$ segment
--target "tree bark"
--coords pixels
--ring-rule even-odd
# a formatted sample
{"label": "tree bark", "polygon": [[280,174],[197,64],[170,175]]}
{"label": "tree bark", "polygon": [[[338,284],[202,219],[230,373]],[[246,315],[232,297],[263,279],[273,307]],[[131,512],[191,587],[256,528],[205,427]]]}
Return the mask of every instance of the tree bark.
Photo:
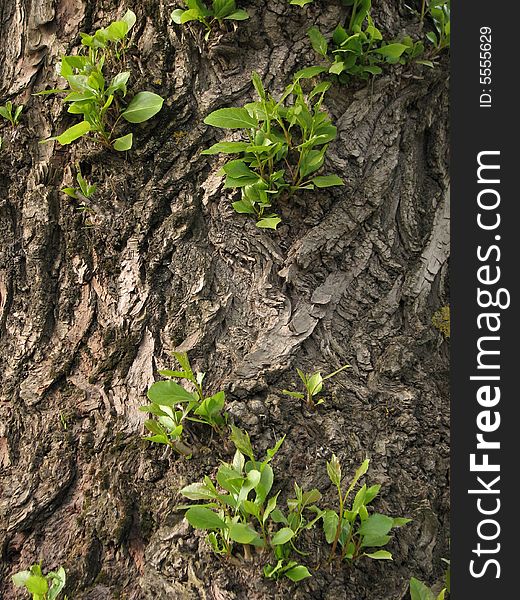
{"label": "tree bark", "polygon": [[[317,62],[305,33],[313,23],[329,32],[348,11],[340,2],[316,2],[302,10],[283,0],[241,2],[252,17],[204,47],[196,36],[168,22],[173,4],[164,0],[119,3],[115,0],[6,0],[0,7],[0,99],[25,104],[22,123],[14,132],[5,127],[0,162],[0,483],[1,597],[18,598],[9,575],[42,559],[44,571],[62,565],[67,569],[69,599],[164,598],[227,600],[282,598],[397,600],[405,597],[410,575],[433,582],[442,575],[441,557],[448,557],[449,461],[448,345],[431,323],[432,314],[448,301],[449,214],[447,57],[434,69],[392,66],[370,85],[334,86],[325,103],[339,131],[326,159],[329,170],[343,176],[346,186],[304,193],[283,208],[283,223],[275,233],[256,228],[254,222],[234,213],[217,171],[222,160],[200,155],[221,133],[203,124],[203,117],[216,108],[241,105],[252,97],[251,71],[258,70],[270,92],[280,92],[295,70]],[[298,585],[262,580],[260,564],[235,564],[212,556],[202,536],[190,529],[176,510],[181,486],[200,479],[230,455],[229,447],[200,428],[194,430],[197,455],[188,462],[142,441],[144,414],[138,411],[159,368],[173,367],[172,349],[186,350],[198,369],[206,372],[209,390],[226,389],[229,411],[237,424],[247,429],[260,453],[286,432],[287,438],[275,463],[276,485],[286,499],[294,483],[322,490],[325,504],[333,502],[324,464],[335,451],[349,476],[367,455],[371,458],[370,482],[382,484],[379,511],[414,518],[391,542],[394,562],[366,561],[313,572],[313,577]],[[55,97],[33,97],[34,92],[58,84],[54,68],[61,55],[79,44],[78,33],[104,26],[131,7],[139,16],[128,61],[132,74],[130,89],[155,91],[167,99],[157,118],[134,129],[135,148],[125,157],[82,143],[65,147],[37,142],[75,122]],[[347,362],[353,367],[327,383],[326,403],[313,413],[279,391],[296,383],[294,367],[330,372]],[[99,188],[92,202],[92,227],[60,189],[71,182],[75,162]],[[380,1],[373,8],[376,22],[390,38],[418,25],[402,2]],[[327,551],[318,533],[309,538],[307,564],[315,566]]]}

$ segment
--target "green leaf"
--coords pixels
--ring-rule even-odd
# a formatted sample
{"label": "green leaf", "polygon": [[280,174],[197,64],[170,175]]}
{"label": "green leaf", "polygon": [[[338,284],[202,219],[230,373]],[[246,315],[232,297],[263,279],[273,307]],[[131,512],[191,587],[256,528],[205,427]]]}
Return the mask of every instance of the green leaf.
{"label": "green leaf", "polygon": [[279,491],[277,494],[269,499],[263,515],[263,524],[266,524],[265,523],[271,514],[276,508],[277,500],[280,493]]}
{"label": "green leaf", "polygon": [[412,519],[408,518],[402,518],[397,517],[399,518],[393,518],[393,523],[392,527],[400,527],[412,521]]}
{"label": "green leaf", "polygon": [[393,525],[393,519],[385,515],[376,513],[372,515],[365,521],[361,525],[358,531],[359,534],[365,536],[385,536],[389,532]]}
{"label": "green leaf", "polygon": [[218,529],[224,529],[227,527],[224,521],[213,511],[202,506],[196,506],[188,509],[185,514],[186,518],[192,527],[205,530]]}
{"label": "green leaf", "polygon": [[391,539],[391,536],[385,535],[375,535],[368,534],[362,537],[362,542],[360,547],[365,548],[382,547],[388,544]]}
{"label": "green leaf", "polygon": [[218,142],[207,149],[202,151],[201,154],[206,155],[212,155],[221,153],[228,154],[235,154],[247,151],[249,144],[246,142]]}
{"label": "green leaf", "polygon": [[438,45],[438,40],[436,35],[435,32],[431,31],[426,34],[427,39],[431,42],[436,46]]}
{"label": "green leaf", "polygon": [[166,370],[159,370],[158,373],[162,376],[166,377],[181,378],[186,378],[186,376],[185,372],[181,371],[175,371],[168,369],[164,369]]}
{"label": "green leaf", "polygon": [[66,188],[62,188],[62,190],[61,191],[67,195],[75,199],[79,198],[78,197],[75,188],[67,187]]}
{"label": "green leaf", "polygon": [[253,71],[252,76],[252,81],[256,91],[258,95],[262,100],[266,100],[266,95],[264,87],[261,79],[258,73]]}
{"label": "green leaf", "polygon": [[344,62],[340,61],[336,61],[331,65],[329,69],[329,73],[335,74],[338,75],[342,73],[345,68],[345,66]]}
{"label": "green leaf", "polygon": [[282,545],[286,543],[294,537],[295,533],[292,529],[288,527],[284,527],[278,531],[274,534],[271,540],[272,545],[276,546],[277,545]]}
{"label": "green leaf", "polygon": [[389,44],[376,49],[374,51],[386,57],[391,58],[399,58],[407,48],[407,46],[403,44],[397,43],[392,43],[394,44]]}
{"label": "green leaf", "polygon": [[306,79],[314,77],[328,70],[326,67],[316,66],[312,66],[299,70],[294,76],[294,81],[297,81],[301,79]]}
{"label": "green leaf", "polygon": [[360,478],[364,475],[365,475],[368,469],[369,465],[369,459],[365,459],[365,460],[362,464],[356,471],[353,479],[346,493],[345,498],[348,497],[348,496]]}
{"label": "green leaf", "polygon": [[229,537],[233,540],[239,543],[244,544],[249,544],[258,537],[259,537],[256,531],[246,524],[238,523],[231,523],[229,526]]}
{"label": "green leaf", "polygon": [[334,185],[344,185],[343,180],[336,175],[319,175],[321,176],[311,178],[312,183],[317,187],[321,188],[326,187],[331,187]]}
{"label": "green leaf", "polygon": [[245,180],[244,185],[251,183],[255,183],[259,180],[259,176],[248,167],[246,163],[242,160],[238,159],[230,161],[223,166],[222,169],[223,172],[230,177],[235,180]]}
{"label": "green leaf", "polygon": [[161,110],[164,101],[162,97],[152,92],[145,91],[136,94],[125,111],[122,114],[123,118],[132,123],[141,123],[150,119]]}
{"label": "green leaf", "polygon": [[283,389],[285,390],[282,390],[282,393],[288,396],[293,397],[299,399],[304,399],[305,397],[305,395],[304,394],[300,392],[296,392],[287,390]]}
{"label": "green leaf", "polygon": [[55,600],[64,587],[66,582],[66,573],[64,568],[60,567],[57,572],[49,572],[47,575],[47,579],[50,583],[50,587],[47,593],[47,600]]}
{"label": "green leaf", "polygon": [[349,37],[348,34],[344,28],[340,25],[338,25],[334,31],[332,40],[335,45],[339,46]]}
{"label": "green leaf", "polygon": [[277,227],[281,220],[279,217],[270,217],[268,218],[264,218],[259,220],[256,224],[256,227],[276,230]]}
{"label": "green leaf", "polygon": [[204,483],[193,483],[186,486],[180,490],[180,493],[187,498],[191,500],[199,500],[214,499],[217,495]]}
{"label": "green leaf", "polygon": [[256,118],[252,117],[248,111],[244,108],[222,108],[210,113],[204,120],[205,124],[221,128],[231,129],[252,128],[259,126]]}
{"label": "green leaf", "polygon": [[272,511],[271,515],[271,519],[273,522],[278,524],[283,523],[284,525],[288,525],[288,521],[287,519],[282,512],[277,508]]}
{"label": "green leaf", "polygon": [[181,9],[175,9],[171,14],[171,19],[174,23],[179,24],[181,24],[181,20],[182,16],[185,11]]}
{"label": "green leaf", "polygon": [[[201,20],[202,14],[196,9],[189,9],[191,10],[182,11],[180,17],[180,21],[179,19],[180,24],[184,24],[195,20]],[[172,15],[173,17],[173,12]]]}
{"label": "green leaf", "polygon": [[193,381],[194,381],[194,377],[190,362],[188,356],[186,352],[177,352],[173,351],[172,354],[179,364],[185,373],[186,377]]}
{"label": "green leaf", "polygon": [[264,462],[261,466],[261,478],[255,489],[256,495],[256,502],[262,505],[271,490],[274,480],[274,473],[272,467]]}
{"label": "green leaf", "polygon": [[25,570],[17,573],[12,576],[12,578],[13,582],[16,587],[23,587],[28,578],[31,576],[31,572],[29,570]]}
{"label": "green leaf", "polygon": [[327,543],[332,544],[335,538],[339,521],[339,515],[334,511],[330,510],[326,510],[323,516],[323,528]]}
{"label": "green leaf", "polygon": [[167,435],[165,430],[159,422],[152,419],[150,419],[145,421],[144,426],[152,433],[158,435],[163,436]]}
{"label": "green leaf", "polygon": [[130,72],[121,72],[114,77],[111,82],[109,87],[107,89],[106,94],[108,95],[112,94],[116,91],[121,91],[123,96],[127,95],[126,94],[126,85],[130,76]]}
{"label": "green leaf", "polygon": [[133,141],[133,135],[134,134],[130,133],[126,135],[118,138],[113,141],[113,146],[116,151],[126,151],[131,149]]}
{"label": "green leaf", "polygon": [[253,450],[251,445],[250,438],[248,433],[231,424],[231,433],[230,438],[233,443],[237,449],[254,462],[254,457]]}
{"label": "green leaf", "polygon": [[352,507],[352,512],[357,513],[361,507],[365,504],[366,488],[367,490],[366,485],[363,485],[358,491],[354,499],[354,501]]}
{"label": "green leaf", "polygon": [[327,473],[331,482],[337,487],[339,487],[341,483],[341,479],[342,475],[341,465],[335,454],[333,454],[331,460],[327,462]]}
{"label": "green leaf", "polygon": [[307,32],[314,50],[323,57],[327,57],[328,46],[327,41],[321,33],[316,27],[312,27]]}
{"label": "green leaf", "polygon": [[213,14],[215,18],[220,20],[233,12],[236,7],[235,0],[213,0],[212,5],[213,10]]}
{"label": "green leaf", "polygon": [[197,408],[193,413],[201,416],[206,417],[211,420],[220,414],[224,406],[225,402],[225,393],[221,391],[210,397],[204,399],[202,403]]}
{"label": "green leaf", "polygon": [[296,5],[302,7],[303,7],[308,4],[313,2],[315,0],[290,0],[290,4],[292,5]]}
{"label": "green leaf", "polygon": [[322,390],[323,384],[323,379],[320,372],[316,372],[309,377],[307,381],[307,385],[306,386],[310,394],[313,396],[317,394]]}
{"label": "green leaf", "polygon": [[239,9],[226,16],[224,19],[241,21],[249,19],[249,15],[245,10]]}
{"label": "green leaf", "polygon": [[151,442],[156,443],[162,444],[170,446],[170,442],[168,437],[165,435],[154,435],[152,436],[146,436],[142,439],[144,439]]}
{"label": "green leaf", "polygon": [[372,66],[367,66],[363,68],[363,71],[369,73],[373,75],[377,75],[382,73],[382,71],[381,67],[374,65]]}
{"label": "green leaf", "polygon": [[410,592],[411,600],[435,600],[435,597],[433,593],[424,583],[417,579],[412,577],[410,581]]}
{"label": "green leaf", "polygon": [[154,403],[163,406],[169,406],[171,407],[178,403],[190,402],[194,400],[194,395],[175,382],[170,380],[155,382],[148,391],[147,396]]}
{"label": "green leaf", "polygon": [[128,31],[135,25],[136,21],[136,16],[134,12],[130,9],[128,9],[125,14],[122,18],[121,20],[125,22],[128,26]]}
{"label": "green leaf", "polygon": [[91,125],[86,121],[82,121],[68,129],[60,135],[49,139],[58,141],[62,145],[67,145],[71,143],[86,134],[91,131]]}
{"label": "green leaf", "polygon": [[232,205],[235,211],[236,212],[242,214],[256,214],[253,206],[249,200],[244,199],[244,200],[233,202]]}
{"label": "green leaf", "polygon": [[417,60],[416,63],[419,64],[426,66],[430,68],[434,68],[435,66],[433,62],[429,60],[425,60],[421,59],[422,60]]}
{"label": "green leaf", "polygon": [[124,21],[113,21],[106,29],[106,33],[109,41],[119,41],[124,39],[128,31],[128,24]]}
{"label": "green leaf", "polygon": [[41,596],[43,598],[46,594],[48,590],[48,584],[47,580],[43,576],[31,574],[25,581],[24,585],[27,590],[31,593],[35,595]]}
{"label": "green leaf", "polygon": [[392,554],[389,552],[384,550],[380,550],[373,553],[364,553],[364,556],[366,556],[373,559],[380,560],[392,560]]}
{"label": "green leaf", "polygon": [[365,499],[365,504],[369,504],[377,495],[378,494],[381,487],[381,485],[377,484],[368,488],[366,492]]}
{"label": "green leaf", "polygon": [[310,573],[306,567],[302,565],[298,565],[293,567],[284,573],[288,578],[294,582],[297,582],[307,577],[311,577]]}

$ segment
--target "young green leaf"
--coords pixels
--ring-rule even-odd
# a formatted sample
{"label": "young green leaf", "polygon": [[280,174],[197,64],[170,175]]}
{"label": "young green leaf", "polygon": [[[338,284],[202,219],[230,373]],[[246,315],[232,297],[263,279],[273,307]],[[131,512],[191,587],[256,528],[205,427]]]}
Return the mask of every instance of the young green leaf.
{"label": "young green leaf", "polygon": [[129,122],[134,123],[141,123],[150,119],[161,110],[164,101],[162,97],[152,92],[143,91],[136,94],[125,111],[122,113],[122,117]]}
{"label": "young green leaf", "polygon": [[210,113],[204,120],[205,124],[221,128],[232,129],[253,128],[258,125],[258,121],[244,108],[222,108]]}
{"label": "young green leaf", "polygon": [[90,123],[86,121],[83,121],[69,128],[64,132],[60,135],[49,139],[44,141],[56,140],[62,145],[67,145],[78,139],[84,135],[91,131],[91,127]]}
{"label": "young green leaf", "polygon": [[435,600],[435,596],[433,592],[422,582],[417,579],[412,577],[410,581],[410,592],[411,600]]}
{"label": "young green leaf", "polygon": [[373,553],[363,553],[365,554],[363,555],[376,560],[392,560],[392,555],[390,552],[383,550],[379,550]]}
{"label": "young green leaf", "polygon": [[300,581],[308,577],[312,577],[306,566],[301,565],[296,565],[298,566],[293,567],[284,573],[291,581],[296,582]]}
{"label": "young green leaf", "polygon": [[386,57],[393,58],[399,58],[407,48],[407,46],[403,44],[397,43],[390,44],[380,47],[374,51]]}
{"label": "young green leaf", "polygon": [[221,153],[228,154],[234,154],[246,151],[250,145],[245,142],[218,142],[209,148],[201,152],[201,154],[206,155],[212,155]]}
{"label": "young green leaf", "polygon": [[292,529],[288,527],[284,527],[275,533],[272,538],[271,542],[274,546],[278,545],[282,545],[286,543],[294,537],[295,533]]}
{"label": "young green leaf", "polygon": [[335,454],[333,454],[331,460],[327,464],[327,471],[330,481],[337,487],[339,487],[341,483],[342,472],[341,471],[341,465]]}
{"label": "young green leaf", "polygon": [[122,137],[115,139],[113,143],[114,149],[118,151],[127,151],[131,149],[133,141],[133,135],[134,134],[130,133]]}
{"label": "young green leaf", "polygon": [[343,180],[339,176],[335,175],[327,175],[323,176],[319,176],[315,177],[311,180],[314,185],[319,188],[324,188],[333,186],[344,185]]}
{"label": "young green leaf", "polygon": [[328,47],[327,40],[316,27],[312,27],[307,32],[314,50],[323,57],[327,57]]}
{"label": "young green leaf", "polygon": [[231,523],[229,526],[229,536],[232,540],[242,544],[249,544],[253,542],[258,536],[255,530],[250,526],[245,524],[239,523]]}
{"label": "young green leaf", "polygon": [[224,521],[212,510],[201,506],[195,506],[188,509],[185,514],[186,518],[192,527],[205,530],[218,529],[226,529],[227,527]]}
{"label": "young green leaf", "polygon": [[147,396],[152,402],[162,406],[173,406],[178,403],[190,402],[194,400],[194,395],[186,390],[174,381],[169,380],[155,382],[148,391]]}
{"label": "young green leaf", "polygon": [[327,510],[323,516],[323,528],[327,543],[331,544],[334,540],[337,530],[339,521],[339,517],[336,512],[331,510]]}
{"label": "young green leaf", "polygon": [[361,525],[359,529],[359,534],[365,536],[371,536],[375,537],[384,536],[388,533],[393,526],[393,519],[385,515],[376,513],[372,515],[365,521]]}

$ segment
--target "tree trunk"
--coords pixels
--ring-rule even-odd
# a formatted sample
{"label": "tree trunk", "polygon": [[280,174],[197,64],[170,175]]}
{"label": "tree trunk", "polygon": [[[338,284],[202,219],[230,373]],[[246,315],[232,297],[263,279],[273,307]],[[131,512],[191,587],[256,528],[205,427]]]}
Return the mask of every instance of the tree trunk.
{"label": "tree trunk", "polygon": [[[432,314],[447,301],[449,238],[447,59],[434,69],[393,66],[369,85],[333,86],[325,104],[339,131],[326,159],[330,170],[343,176],[346,186],[303,193],[284,208],[283,221],[277,232],[264,231],[230,208],[233,194],[216,174],[223,161],[199,153],[222,135],[202,121],[215,108],[241,105],[252,98],[251,71],[259,71],[268,90],[278,93],[297,69],[317,62],[305,33],[312,23],[329,32],[349,10],[338,1],[317,1],[301,10],[284,0],[239,1],[252,17],[205,47],[197,37],[168,21],[174,3],[162,0],[118,2],[114,0],[5,0],[0,7],[0,102],[26,103],[21,125],[12,131],[5,126],[0,161],[0,485],[1,597],[18,598],[9,575],[41,560],[44,571],[63,565],[67,569],[69,599],[161,598],[228,600],[284,598],[394,600],[405,598],[410,575],[433,582],[443,575],[442,557],[448,557],[449,457],[448,351],[443,337],[432,325]],[[198,370],[207,372],[208,390],[225,389],[231,418],[248,431],[260,453],[286,432],[287,436],[275,464],[275,485],[286,499],[294,483],[322,490],[324,506],[334,501],[324,465],[334,451],[349,477],[366,456],[371,458],[369,481],[383,484],[376,508],[390,515],[413,517],[413,523],[398,530],[391,543],[394,562],[367,561],[321,569],[299,584],[269,582],[261,577],[261,564],[238,564],[212,556],[203,536],[188,527],[177,510],[179,488],[212,473],[220,460],[230,458],[229,445],[195,427],[197,455],[186,461],[142,440],[144,413],[137,411],[159,368],[173,368],[172,349],[186,350]],[[79,44],[78,32],[102,27],[131,7],[138,17],[128,60],[132,74],[130,89],[155,91],[167,99],[157,118],[134,129],[134,148],[126,157],[82,142],[63,147],[38,141],[75,123],[55,96],[33,97],[31,93],[58,85],[55,68],[60,56]],[[328,373],[348,362],[352,367],[326,383],[326,403],[313,413],[279,391],[296,383],[294,367]],[[373,8],[375,20],[390,39],[419,25],[402,2],[380,1]],[[71,183],[75,162],[98,187],[88,218],[59,189]],[[314,567],[326,555],[324,541],[317,532],[309,542],[307,564]]]}

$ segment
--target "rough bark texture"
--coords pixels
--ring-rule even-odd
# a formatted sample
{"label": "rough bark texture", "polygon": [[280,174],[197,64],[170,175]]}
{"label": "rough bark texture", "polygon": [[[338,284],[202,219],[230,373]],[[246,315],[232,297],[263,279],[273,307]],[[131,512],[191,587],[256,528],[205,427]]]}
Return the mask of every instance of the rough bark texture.
{"label": "rough bark texture", "polygon": [[[304,193],[283,210],[284,224],[274,233],[257,229],[252,221],[235,214],[217,171],[220,159],[199,154],[221,134],[201,122],[209,111],[251,99],[250,72],[257,69],[271,91],[281,90],[294,70],[316,62],[305,33],[313,22],[330,31],[347,9],[337,1],[317,2],[302,10],[283,0],[241,2],[252,18],[201,49],[193,36],[167,23],[174,3],[164,0],[4,0],[0,6],[0,99],[26,103],[23,124],[13,133],[4,128],[4,148],[0,156],[0,526],[2,599],[17,598],[9,575],[41,559],[45,570],[64,564],[69,576],[69,599],[162,598],[229,600],[284,598],[394,600],[405,598],[410,574],[432,582],[442,576],[441,556],[448,556],[449,453],[448,354],[445,340],[431,325],[431,314],[446,302],[449,245],[447,95],[446,63],[433,70],[395,66],[371,86],[334,87],[325,105],[338,126],[338,138],[329,148],[328,165],[346,179],[346,187]],[[232,451],[201,429],[194,429],[199,454],[187,462],[142,441],[144,413],[137,411],[158,369],[172,366],[171,349],[186,349],[214,392],[225,387],[234,421],[249,430],[257,448],[264,449],[285,432],[287,439],[276,462],[277,484],[285,498],[294,482],[322,489],[326,501],[333,499],[324,464],[334,451],[351,474],[367,454],[371,458],[370,481],[383,484],[378,509],[414,519],[392,541],[393,563],[361,561],[355,566],[320,570],[300,585],[264,581],[258,565],[234,565],[213,556],[200,535],[189,529],[175,508],[178,488],[211,472]],[[168,99],[158,118],[137,128],[134,150],[127,157],[79,144],[63,148],[37,142],[73,123],[57,99],[29,95],[57,83],[54,69],[59,56],[78,44],[78,32],[102,27],[130,6],[139,15],[129,60],[135,89],[152,89]],[[327,372],[347,362],[353,367],[329,383],[327,403],[314,414],[278,391],[294,383],[294,366]],[[91,228],[59,189],[70,182],[75,161],[98,187]],[[375,20],[390,37],[415,26],[402,1],[374,2]],[[307,540],[310,566],[324,556],[324,541],[318,533]]]}

